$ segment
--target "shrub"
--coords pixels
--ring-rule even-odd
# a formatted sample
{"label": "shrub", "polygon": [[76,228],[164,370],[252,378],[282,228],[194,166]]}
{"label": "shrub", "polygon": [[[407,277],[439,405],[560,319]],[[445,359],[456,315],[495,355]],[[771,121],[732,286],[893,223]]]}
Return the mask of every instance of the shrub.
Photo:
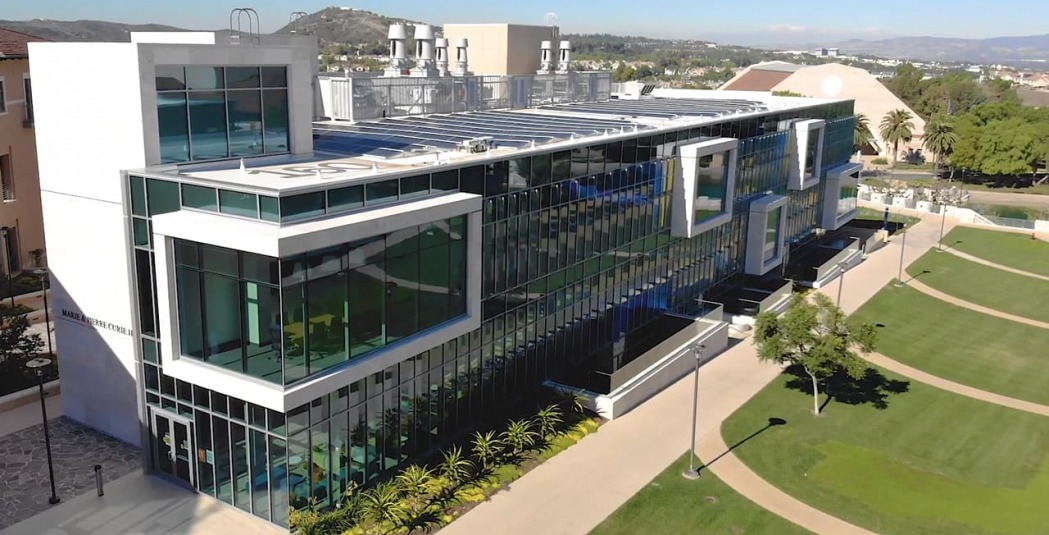
{"label": "shrub", "polygon": [[512,420],[508,422],[507,428],[500,436],[501,442],[509,449],[509,453],[513,456],[518,456],[523,452],[531,448],[539,437],[539,434],[533,429],[534,425],[530,420],[524,419],[519,420]]}
{"label": "shrub", "polygon": [[499,454],[503,446],[498,438],[496,438],[494,431],[490,431],[482,435],[480,432],[475,434],[472,446],[472,452],[479,462],[480,471],[485,474],[490,473]]}
{"label": "shrub", "polygon": [[878,165],[888,165],[888,162],[889,163],[887,159],[883,157],[878,157],[871,160],[871,164]]}
{"label": "shrub", "polygon": [[541,435],[545,438],[549,437],[555,434],[563,422],[562,411],[557,405],[550,405],[538,411],[536,415],[536,419],[539,425]]}
{"label": "shrub", "polygon": [[474,468],[473,463],[463,455],[462,450],[459,446],[455,446],[443,453],[443,460],[440,467],[440,472],[443,477],[447,478],[453,487],[468,479]]}

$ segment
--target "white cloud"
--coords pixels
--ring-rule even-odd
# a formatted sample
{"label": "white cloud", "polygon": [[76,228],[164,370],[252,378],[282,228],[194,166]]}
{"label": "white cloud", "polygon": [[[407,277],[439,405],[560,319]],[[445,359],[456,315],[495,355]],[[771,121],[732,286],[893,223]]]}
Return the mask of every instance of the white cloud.
{"label": "white cloud", "polygon": [[808,28],[801,26],[789,25],[785,24],[769,25],[768,29],[772,31],[789,32],[803,32],[808,30]]}

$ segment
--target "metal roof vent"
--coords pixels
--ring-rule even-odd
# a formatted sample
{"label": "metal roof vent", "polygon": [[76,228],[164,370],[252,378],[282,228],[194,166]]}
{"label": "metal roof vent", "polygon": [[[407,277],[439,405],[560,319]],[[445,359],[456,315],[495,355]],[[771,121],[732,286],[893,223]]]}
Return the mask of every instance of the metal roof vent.
{"label": "metal roof vent", "polygon": [[405,25],[400,23],[390,24],[388,33],[390,54],[389,63],[384,72],[384,76],[391,77],[401,77],[407,65],[406,49],[407,33],[407,29]]}
{"label": "metal roof vent", "polygon": [[435,63],[438,75],[443,77],[448,76],[449,72],[448,67],[449,69],[448,49],[449,43],[446,38],[437,38],[434,43],[435,49]]}
{"label": "metal roof vent", "polygon": [[454,75],[459,76],[465,76],[469,75],[468,66],[468,51],[469,43],[466,38],[459,38],[456,43],[457,54],[456,61],[456,65]]}
{"label": "metal roof vent", "polygon": [[415,26],[414,35],[416,43],[416,65],[411,71],[411,76],[416,77],[433,77],[437,75],[434,58],[435,36],[433,29],[430,25],[421,24]]}

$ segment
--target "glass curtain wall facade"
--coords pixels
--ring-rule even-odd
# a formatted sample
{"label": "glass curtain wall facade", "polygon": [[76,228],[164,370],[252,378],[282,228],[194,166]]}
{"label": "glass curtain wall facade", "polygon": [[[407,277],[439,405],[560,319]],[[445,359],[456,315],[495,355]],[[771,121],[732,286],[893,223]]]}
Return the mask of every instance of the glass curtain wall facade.
{"label": "glass curtain wall facade", "polygon": [[162,163],[176,163],[289,152],[289,123],[287,70],[284,66],[242,67],[157,65],[156,69],[157,109]]}
{"label": "glass curtain wall facade", "polygon": [[[404,464],[433,454],[437,447],[518,398],[535,384],[608,348],[621,334],[640,330],[667,312],[698,313],[697,298],[706,290],[741,273],[749,202],[769,191],[786,195],[789,131],[776,132],[777,122],[793,118],[833,119],[852,115],[851,102],[618,141],[434,173],[430,183],[457,173],[458,190],[484,195],[482,233],[482,327],[283,414],[272,411],[165,376],[158,355],[163,349],[156,338],[155,275],[151,243],[136,238],[134,250],[143,348],[144,395],[150,410],[182,415],[193,422],[198,490],[281,525],[287,525],[287,507],[315,499],[323,506],[332,504],[351,481],[365,484],[388,476]],[[732,221],[688,240],[669,236],[676,145],[709,136],[741,138],[737,186],[726,202],[735,203]],[[151,215],[180,209],[179,184],[130,176],[132,227],[149,229]],[[793,193],[780,217],[787,217],[787,232],[802,235],[814,229],[819,215],[819,187]],[[310,289],[309,261],[307,257],[305,281],[282,281]],[[349,354],[354,354],[353,317],[348,315],[350,325]],[[364,344],[379,338],[375,328]],[[327,191],[325,206],[332,204],[332,191]],[[290,312],[284,310],[285,335]],[[351,304],[355,283],[348,283]],[[241,271],[238,282],[250,281]]]}

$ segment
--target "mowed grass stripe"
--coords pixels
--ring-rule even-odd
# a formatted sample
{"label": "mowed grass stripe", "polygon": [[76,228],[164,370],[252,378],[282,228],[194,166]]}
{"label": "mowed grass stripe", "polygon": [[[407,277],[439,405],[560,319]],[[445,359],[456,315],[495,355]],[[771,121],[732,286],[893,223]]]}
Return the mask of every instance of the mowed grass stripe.
{"label": "mowed grass stripe", "polygon": [[1049,281],[1042,280],[1009,272],[967,260],[951,254],[929,251],[907,268],[907,273],[927,285],[957,298],[1007,313],[1043,322],[1049,322]]}
{"label": "mowed grass stripe", "polygon": [[950,304],[907,287],[899,288],[887,286],[852,315],[855,320],[883,325],[879,330],[878,351],[897,361],[949,380],[991,392],[1049,406],[1049,330],[1039,328],[987,315]]}
{"label": "mowed grass stripe", "polygon": [[950,247],[988,261],[1032,273],[1049,276],[1049,242],[1041,240],[1032,240],[1030,234],[998,231],[966,227],[956,227],[944,237],[944,244]]}

